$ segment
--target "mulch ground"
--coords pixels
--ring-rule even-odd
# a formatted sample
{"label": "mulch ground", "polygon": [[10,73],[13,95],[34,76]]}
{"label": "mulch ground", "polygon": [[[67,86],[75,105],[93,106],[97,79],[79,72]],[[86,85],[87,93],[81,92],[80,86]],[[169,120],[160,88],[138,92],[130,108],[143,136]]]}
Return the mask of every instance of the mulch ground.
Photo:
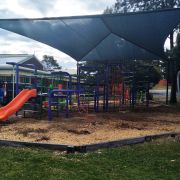
{"label": "mulch ground", "polygon": [[141,136],[155,134],[159,133],[176,131],[180,131],[180,107],[173,107],[161,106],[159,107],[153,107],[148,110],[142,109],[137,109],[133,112],[127,111],[116,112],[106,113],[74,113],[70,118],[66,119],[63,115],[58,118],[55,118],[49,123],[46,118],[39,120],[31,118],[15,118],[9,123],[5,125],[0,125],[0,139],[13,140],[17,140],[35,142],[44,142],[49,143],[68,144],[79,145],[100,142]]}

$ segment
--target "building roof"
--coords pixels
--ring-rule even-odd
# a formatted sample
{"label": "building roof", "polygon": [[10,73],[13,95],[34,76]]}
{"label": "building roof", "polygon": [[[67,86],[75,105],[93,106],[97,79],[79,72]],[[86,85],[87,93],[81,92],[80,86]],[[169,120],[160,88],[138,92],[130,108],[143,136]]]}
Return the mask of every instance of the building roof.
{"label": "building roof", "polygon": [[18,63],[16,64],[21,64],[23,66],[27,66],[27,64],[34,64],[38,70],[44,70],[44,68],[43,64],[39,61],[35,55],[29,54],[0,54],[0,65],[7,64],[5,63],[11,62]]}
{"label": "building roof", "polygon": [[67,68],[63,68],[62,71],[64,71],[70,74],[70,75],[74,75],[77,74],[77,69]]}
{"label": "building roof", "polygon": [[121,60],[148,59],[166,58],[164,51],[164,44],[167,37],[172,30],[176,27],[180,20],[180,11],[179,7],[174,9],[169,9],[156,11],[132,13],[122,14],[100,15],[81,16],[69,17],[42,18],[32,19],[0,19],[0,28],[28,37],[51,46],[69,55],[77,61],[105,61],[116,62]]}
{"label": "building roof", "polygon": [[27,61],[32,58],[36,56],[33,55],[27,54],[0,54],[0,64],[6,64],[8,62],[14,62],[20,64],[25,63],[23,62]]}

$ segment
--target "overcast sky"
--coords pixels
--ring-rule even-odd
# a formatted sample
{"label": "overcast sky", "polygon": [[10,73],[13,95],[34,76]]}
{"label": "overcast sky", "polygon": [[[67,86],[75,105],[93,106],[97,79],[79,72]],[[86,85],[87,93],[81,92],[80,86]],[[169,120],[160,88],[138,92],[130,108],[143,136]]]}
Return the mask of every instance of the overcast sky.
{"label": "overcast sky", "polygon": [[[115,0],[0,0],[0,19],[7,18],[21,18],[25,17],[28,18],[49,17],[64,16],[83,15],[102,14],[103,10],[108,6],[114,5]],[[41,43],[35,41],[19,35],[0,29],[0,54],[5,53],[14,53],[12,54],[23,53],[34,54],[41,60],[43,55],[45,54],[49,55],[53,55],[64,69],[69,68],[75,68],[76,62],[72,58],[65,54],[59,51]]]}

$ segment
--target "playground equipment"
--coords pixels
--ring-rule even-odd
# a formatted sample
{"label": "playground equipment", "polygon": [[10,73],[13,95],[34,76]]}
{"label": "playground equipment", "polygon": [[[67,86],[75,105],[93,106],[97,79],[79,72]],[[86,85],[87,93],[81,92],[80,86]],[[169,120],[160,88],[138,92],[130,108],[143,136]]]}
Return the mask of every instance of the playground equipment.
{"label": "playground equipment", "polygon": [[[169,33],[178,25],[180,17],[180,9],[177,8],[163,10],[146,12],[121,14],[104,15],[71,17],[64,17],[32,19],[4,19],[0,21],[0,27],[6,30],[14,32],[51,46],[67,54],[79,62],[84,61],[91,62],[95,60],[101,63],[105,62],[106,63],[118,62],[124,60],[126,61],[163,59],[169,63],[171,57],[167,57],[164,51],[164,42]],[[109,104],[109,92],[108,67],[105,67],[107,75],[105,79],[104,98],[104,111],[107,112]],[[168,102],[168,79],[167,82],[167,90],[166,101]],[[77,41],[76,45],[73,44]],[[54,26],[55,22],[57,26]],[[35,23],[38,26],[34,26]],[[47,25],[47,20],[48,22],[48,28]],[[168,74],[167,78],[169,78]]]}
{"label": "playground equipment", "polygon": [[[48,87],[51,85],[55,87],[61,86],[61,90],[63,88],[70,90],[72,89],[72,78],[70,74],[69,73],[60,71],[51,73],[47,76],[41,77],[43,76],[38,76],[37,71],[34,65],[29,64],[27,65],[21,65],[17,63],[13,62],[9,62],[6,64],[9,64],[13,66],[13,76],[12,83],[9,82],[8,85],[9,86],[8,91],[9,98],[9,102],[11,102],[11,98],[15,96],[13,95],[18,95],[19,91],[28,87],[28,88],[32,88],[36,89],[37,93],[37,97],[33,98],[29,101],[24,103],[23,105],[24,105],[22,109],[24,113],[24,118],[26,114],[27,111],[29,118],[30,116],[29,115],[34,115],[34,112],[39,112],[40,117],[42,117],[42,114],[48,112],[48,104],[49,99],[48,92]],[[59,113],[61,109],[63,111],[66,107],[66,92],[61,92],[61,98],[53,98],[53,102],[55,100],[59,104],[60,110],[56,105],[52,104],[51,103],[51,108],[53,111],[53,109],[57,111]],[[27,76],[25,75],[20,74],[20,66],[26,67],[27,66],[33,67],[34,74],[32,75],[27,73]],[[72,106],[71,98],[73,93],[69,92],[68,93],[68,109],[66,110],[70,110]],[[44,102],[45,98],[47,102],[46,105],[47,109],[43,107],[45,100]],[[75,106],[78,106],[77,110],[78,109],[80,108],[79,103]],[[68,111],[66,111],[66,115],[68,118]],[[5,107],[8,108],[9,106]],[[23,84],[22,82],[23,79]]]}
{"label": "playground equipment", "polygon": [[[53,72],[47,77],[38,77],[36,68],[32,65],[27,65],[34,68],[34,75],[30,77],[30,81],[28,87],[32,87],[37,90],[37,97],[25,104],[24,109],[24,117],[26,112],[40,112],[39,114],[43,114],[47,115],[50,122],[55,112],[57,113],[58,117],[60,112],[65,113],[65,116],[68,117],[70,112],[90,112],[92,109],[96,112],[103,111],[105,112],[122,110],[120,109],[129,107],[127,106],[134,108],[134,106],[140,104],[144,104],[145,101],[148,106],[147,96],[148,90],[147,92],[148,86],[144,81],[140,85],[136,81],[135,72],[127,71],[125,66],[122,62],[115,64],[105,64],[101,63],[100,65],[94,66],[85,66],[79,64],[77,70],[76,88],[73,88],[72,83],[72,77],[69,73],[61,71],[57,71]],[[22,87],[19,83],[19,79],[26,78],[19,75],[19,64],[11,62],[7,64],[13,65],[16,73],[16,78],[13,84],[13,88],[15,85],[16,95]],[[26,86],[25,83],[23,88]],[[48,91],[48,86],[50,88]],[[32,106],[32,109],[29,107]],[[84,70],[84,74],[82,73]]]}
{"label": "playground equipment", "polygon": [[[146,103],[147,107],[149,103],[147,99],[148,95],[148,90],[149,86],[148,82],[136,82],[135,72],[126,72],[122,64],[102,64],[99,66],[78,66],[77,85],[77,89],[72,89],[72,78],[70,74],[66,72],[58,71],[60,72],[53,72],[48,78],[44,77],[38,77],[36,69],[34,72],[34,81],[31,77],[31,82],[30,86],[37,90],[37,97],[33,99],[27,103],[23,101],[19,106],[12,111],[4,112],[2,110],[2,115],[0,117],[3,120],[8,118],[12,114],[16,111],[20,109],[23,105],[27,105],[27,107],[24,106],[24,116],[26,111],[29,112],[36,112],[37,102],[41,110],[39,114],[48,114],[48,120],[51,121],[54,115],[55,111],[59,117],[60,112],[65,113],[65,116],[68,117],[70,112],[89,112],[92,108],[96,113],[102,110],[105,112],[121,110],[121,108],[127,108],[128,106],[134,108],[135,105],[142,104]],[[16,95],[19,91],[19,65],[15,63],[9,63],[16,67]],[[89,77],[85,76],[82,76],[82,71],[89,72]],[[10,102],[9,105],[4,109],[7,111],[8,107],[12,107]],[[33,110],[29,109],[30,105],[33,105]],[[63,79],[66,79],[66,85],[63,81]],[[51,87],[49,91],[47,87]],[[43,91],[43,87],[45,87]]]}
{"label": "playground equipment", "polygon": [[[94,111],[97,112],[99,111],[100,104],[103,104],[103,111],[105,112],[119,110],[122,108],[127,108],[127,106],[133,108],[137,105],[142,105],[146,104],[147,108],[149,104],[149,84],[148,79],[143,81],[136,80],[136,73],[134,72],[126,71],[126,68],[123,63],[117,64],[106,64],[99,66],[78,66],[78,72],[77,89],[82,88],[85,94],[80,95],[81,102],[86,96],[90,95],[94,97],[92,100],[92,97],[89,103],[88,101],[88,105],[94,103]],[[81,71],[87,72],[93,77],[85,77],[88,79],[84,83],[80,83],[81,79]]]}
{"label": "playground equipment", "polygon": [[[103,109],[106,113],[108,110],[108,89],[109,91],[108,85],[109,87],[108,78],[108,65],[103,71],[104,67],[92,66],[80,66],[79,64],[78,68],[77,73],[78,71],[77,78],[77,89],[83,89],[84,94],[80,95],[81,98],[82,96],[81,100],[88,99],[87,106],[90,107],[90,104],[94,103],[93,107],[95,112],[98,112],[100,107],[100,104],[103,104]],[[92,77],[93,75],[92,79],[88,78],[87,79],[84,83],[83,82],[81,87],[81,85],[82,71],[88,72],[89,74],[93,74]],[[104,103],[99,103],[102,101]],[[84,97],[87,96],[87,98]]]}
{"label": "playground equipment", "polygon": [[26,89],[25,89],[21,91],[10,103],[5,106],[1,108],[0,109],[0,121],[6,121],[8,118],[19,110],[31,97],[36,97],[37,91],[36,93],[36,89],[30,89],[32,90]]}
{"label": "playground equipment", "polygon": [[[34,88],[36,88],[36,84],[37,78],[36,80],[37,70],[34,64],[31,64],[21,65],[17,63],[13,62],[7,62],[6,64],[14,65],[13,66],[13,70],[15,65],[16,79],[15,77],[16,81],[16,88],[15,92],[16,90],[16,95],[18,95],[19,91],[19,68],[20,66],[25,67],[33,67],[34,69],[35,82],[31,85],[34,85],[33,89]],[[13,91],[14,89],[14,83],[15,85],[14,77],[13,79]],[[14,95],[14,92],[13,93]]]}
{"label": "playground equipment", "polygon": [[69,113],[69,101],[72,94],[75,93],[79,95],[80,91],[81,92],[80,90],[76,90],[62,89],[49,89],[48,94],[48,120],[51,121],[52,119],[52,106],[56,106],[58,111],[60,110],[60,107],[61,105],[58,100],[56,103],[53,103],[52,99],[54,98],[57,99],[61,98],[59,99],[65,98],[66,102],[65,108],[66,110],[66,117],[68,117]]}

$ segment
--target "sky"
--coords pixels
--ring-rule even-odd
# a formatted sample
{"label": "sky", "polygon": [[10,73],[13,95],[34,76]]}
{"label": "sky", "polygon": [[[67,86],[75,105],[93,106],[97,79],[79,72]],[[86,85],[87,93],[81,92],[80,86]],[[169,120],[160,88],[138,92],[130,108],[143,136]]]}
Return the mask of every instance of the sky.
{"label": "sky", "polygon": [[[102,14],[104,10],[108,6],[112,6],[115,2],[115,0],[0,0],[0,19],[9,18],[30,18],[49,17],[68,16],[81,15],[85,15]],[[0,29],[0,54],[8,53],[17,54],[25,53],[26,54],[35,54],[41,61],[44,54],[53,56],[63,68],[65,70],[72,69],[76,70],[76,61],[69,56],[51,47],[41,43],[2,29]]]}

